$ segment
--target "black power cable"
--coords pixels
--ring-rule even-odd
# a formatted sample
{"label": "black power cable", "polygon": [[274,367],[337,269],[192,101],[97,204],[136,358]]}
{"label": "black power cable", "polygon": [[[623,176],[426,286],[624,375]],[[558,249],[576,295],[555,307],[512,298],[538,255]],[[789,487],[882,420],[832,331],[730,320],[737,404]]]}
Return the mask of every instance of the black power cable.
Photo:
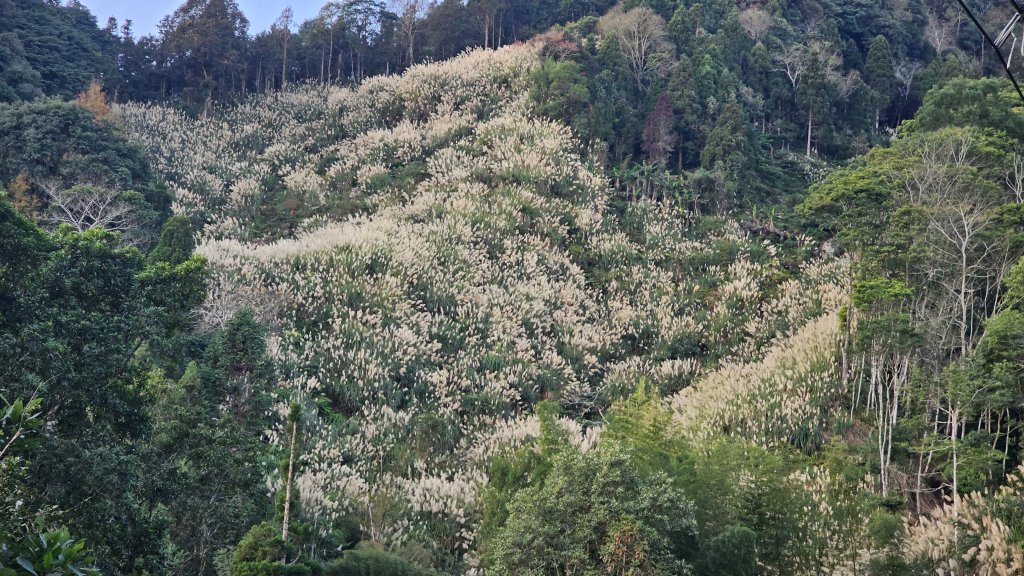
{"label": "black power cable", "polygon": [[[957,0],[961,7],[981,33],[986,41],[996,54],[1006,74],[1011,81],[1016,91],[1022,102],[1024,102],[1024,93],[1016,78],[1010,69],[1006,59],[1001,52],[999,47],[973,13],[967,6],[963,0]],[[1024,18],[1024,8],[1015,0],[1008,0],[1018,14]]]}

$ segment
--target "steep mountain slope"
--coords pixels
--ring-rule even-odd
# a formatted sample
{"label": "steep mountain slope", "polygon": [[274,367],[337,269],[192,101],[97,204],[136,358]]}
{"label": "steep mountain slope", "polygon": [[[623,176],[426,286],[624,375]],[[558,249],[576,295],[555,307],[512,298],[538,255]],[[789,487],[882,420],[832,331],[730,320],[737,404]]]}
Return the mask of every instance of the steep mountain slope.
{"label": "steep mountain slope", "polygon": [[271,346],[284,376],[281,393],[303,402],[309,429],[299,483],[304,511],[324,526],[344,515],[355,515],[374,540],[395,547],[417,543],[446,559],[473,547],[487,458],[539,433],[532,408],[540,399],[556,399],[567,413],[562,422],[583,446],[594,441],[602,411],[645,379],[669,394],[682,389],[726,358],[735,363],[759,360],[774,337],[798,331],[807,320],[836,310],[844,295],[845,263],[816,254],[811,242],[800,240],[785,247],[744,234],[735,223],[698,227],[679,206],[645,201],[622,203],[565,126],[536,116],[526,102],[531,72],[541,65],[538,47],[520,46],[494,51],[474,51],[444,63],[414,67],[404,75],[372,79],[356,90],[303,87],[275,96],[257,98],[205,120],[190,120],[170,109],[125,105],[118,110],[129,137],[152,152],[176,193],[176,210],[206,224],[201,252],[211,261],[215,279],[203,320],[215,326],[241,307],[250,307],[275,330]]}

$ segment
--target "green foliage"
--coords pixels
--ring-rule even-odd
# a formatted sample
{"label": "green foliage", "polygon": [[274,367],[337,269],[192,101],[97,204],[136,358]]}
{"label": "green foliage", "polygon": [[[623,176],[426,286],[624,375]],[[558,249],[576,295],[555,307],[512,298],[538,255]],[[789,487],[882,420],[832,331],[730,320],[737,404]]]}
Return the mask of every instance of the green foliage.
{"label": "green foliage", "polygon": [[909,350],[919,343],[919,339],[907,310],[907,304],[913,295],[913,291],[903,281],[881,278],[870,278],[854,282],[851,299],[862,315],[855,340],[860,348],[877,354],[879,350]]}
{"label": "green foliage", "polygon": [[[590,118],[588,130],[577,109],[568,112],[571,90],[542,101],[536,98],[538,112],[571,123],[589,144],[599,140],[606,144],[614,171],[644,156],[676,173],[689,172],[689,192],[703,200],[694,207],[722,211],[758,205],[785,206],[799,202],[808,183],[815,180],[817,158],[846,158],[886,138],[885,129],[912,113],[918,102],[915,95],[900,92],[919,89],[913,78],[906,87],[897,82],[896,55],[925,54],[917,30],[926,25],[916,5],[894,17],[891,11],[870,3],[813,3],[807,6],[737,5],[726,2],[663,2],[641,1],[622,4],[623,11],[650,8],[669,20],[668,31],[680,57],[674,65],[666,61],[654,74],[649,90],[616,83],[628,75],[629,46],[619,46],[619,39],[591,30],[584,21],[565,30],[578,43],[570,49],[552,39],[548,47],[553,58],[544,67],[568,69],[573,62],[589,81],[589,108],[581,97],[576,100]],[[803,150],[802,159],[789,150]]]}
{"label": "green foliage", "polygon": [[873,92],[872,96],[876,107],[876,123],[884,120],[881,116],[887,110],[895,95],[896,82],[895,71],[891,46],[887,38],[879,35],[871,43],[867,56],[864,73],[864,80]]}
{"label": "green foliage", "polygon": [[194,255],[173,266],[165,261],[158,261],[146,267],[138,276],[142,293],[150,306],[147,312],[153,328],[162,327],[167,337],[184,332],[190,326],[192,319],[188,313],[203,303],[206,297],[209,272],[206,261],[202,256]]}
{"label": "green foliage", "polygon": [[581,453],[569,447],[555,456],[551,471],[541,484],[520,490],[509,503],[509,519],[486,548],[485,562],[494,574],[544,574],[569,570],[606,571],[613,573],[648,573],[665,571],[675,574],[688,574],[696,542],[696,529],[690,502],[672,486],[667,476],[656,474],[645,478],[633,469],[630,458],[610,442],[594,453]]}
{"label": "green foliage", "polygon": [[567,440],[564,430],[559,427],[557,420],[559,413],[558,405],[550,401],[538,403],[536,411],[541,423],[541,435],[538,441],[539,450],[524,448],[511,455],[499,455],[492,459],[488,473],[488,484],[483,494],[483,517],[480,530],[483,538],[487,540],[492,539],[502,528],[509,519],[509,506],[512,500],[521,489],[542,483],[552,469],[554,456],[562,449]]}
{"label": "green foliage", "polygon": [[904,559],[899,546],[902,541],[904,528],[902,519],[896,514],[880,510],[876,510],[870,517],[867,530],[872,546],[880,552],[869,559],[868,571],[873,576],[899,576],[904,574],[913,573],[912,567],[908,566]]}
{"label": "green foliage", "polygon": [[[586,117],[580,117],[588,111],[590,102],[590,92],[586,80],[579,65],[571,60],[565,61],[548,60],[534,73],[533,86],[530,96],[539,113],[562,119],[571,126],[575,126],[582,122],[586,122]],[[586,128],[584,123],[581,127]]]}
{"label": "green foliage", "polygon": [[636,390],[627,398],[616,403],[608,415],[608,424],[603,437],[615,442],[628,452],[636,468],[644,474],[652,474],[659,471],[667,473],[672,477],[678,476],[685,448],[680,439],[672,433],[671,413],[661,405],[661,396],[644,381],[641,381]]}
{"label": "green foliage", "polygon": [[280,531],[268,522],[263,522],[253,526],[238,543],[233,553],[231,575],[235,576],[235,566],[250,563],[264,563],[277,562],[289,555],[291,551],[288,546],[280,537]]}
{"label": "green foliage", "polygon": [[853,288],[852,300],[854,304],[865,310],[877,306],[886,307],[911,297],[914,293],[904,282],[882,278],[874,278],[856,282]]}
{"label": "green foliage", "polygon": [[754,576],[757,572],[757,556],[756,552],[757,536],[752,530],[741,526],[729,526],[722,532],[703,545],[700,557],[696,564],[696,573],[706,576]]}
{"label": "green foliage", "polygon": [[[555,435],[542,434],[541,450],[521,450],[516,459],[503,461],[490,477],[481,548],[486,567],[499,573],[546,573],[562,566],[585,567],[603,572],[646,574],[655,568],[659,549],[687,562],[686,570],[699,575],[786,574],[812,571],[826,559],[858,558],[859,547],[866,545],[860,526],[877,504],[857,486],[865,471],[841,445],[831,445],[820,467],[807,471],[807,464],[736,439],[722,438],[690,448],[679,437],[657,395],[641,384],[629,399],[619,402],[607,413],[608,424],[598,449],[584,454]],[[657,511],[666,510],[661,504],[636,505],[628,510],[615,508],[647,493],[635,486],[656,486],[689,511],[672,512],[694,518],[674,527],[660,523]],[[505,515],[489,515],[495,493],[510,494]]]}
{"label": "green foliage", "polygon": [[123,247],[118,236],[94,228],[80,234],[64,227],[48,236],[15,213],[6,200],[0,200],[2,245],[17,248],[18,259],[6,261],[2,297],[5,304],[0,335],[0,364],[6,393],[21,398],[36,396],[46,399],[39,406],[48,428],[22,456],[27,464],[13,489],[24,491],[25,516],[56,508],[74,533],[86,535],[103,570],[144,570],[159,554],[164,519],[152,509],[161,482],[168,478],[148,468],[147,446],[142,442],[151,431],[143,391],[153,357],[138,353],[142,349],[162,349],[186,327],[189,313],[204,297],[206,268],[202,260],[188,260],[174,268],[165,262],[146,268],[143,255],[136,249]]}
{"label": "green foliage", "polygon": [[195,233],[188,218],[181,215],[176,215],[169,218],[163,225],[158,243],[148,256],[150,263],[165,262],[173,266],[179,265],[191,258],[196,246]]}
{"label": "green foliage", "polygon": [[239,8],[235,0],[187,0],[176,10],[164,20],[162,34],[162,49],[184,57],[174,60],[174,79],[187,101],[204,114],[209,111],[213,99],[221,99],[228,95],[230,83],[243,69],[244,64],[243,55],[245,50],[249,22]]}
{"label": "green foliage", "polygon": [[19,293],[31,284],[51,247],[50,238],[27,219],[17,212],[6,196],[0,194],[0,250],[5,256],[0,263],[0,325],[16,320],[11,316],[18,313],[15,304]]}
{"label": "green foliage", "polygon": [[831,104],[827,83],[827,63],[822,61],[821,55],[814,51],[809,57],[801,80],[797,87],[797,101],[802,110],[805,120],[805,153],[809,158],[815,151],[815,147],[822,144],[823,124],[826,128],[831,122]]}
{"label": "green foliage", "polygon": [[1020,306],[1024,305],[1024,256],[1009,271],[1004,281],[1007,289],[1005,299],[1007,306]]}
{"label": "green foliage", "polygon": [[[9,546],[14,539],[31,532],[32,524],[42,516],[42,511],[28,510],[24,505],[25,499],[31,492],[25,482],[28,464],[24,457],[26,452],[38,446],[39,442],[38,433],[43,423],[40,407],[43,401],[39,398],[31,398],[26,402],[19,398],[12,402],[0,395],[0,546]],[[0,564],[4,560],[0,554]]]}
{"label": "green foliage", "polygon": [[148,161],[138,149],[124,141],[112,124],[97,121],[89,111],[75,104],[50,101],[37,101],[11,105],[0,105],[0,182],[10,182],[20,175],[24,175],[30,185],[29,194],[45,206],[50,202],[52,194],[61,193],[78,185],[87,185],[119,192],[123,195],[137,193],[134,203],[138,235],[146,242],[155,235],[160,221],[169,213],[170,197],[166,188],[151,170]]}
{"label": "green foliage", "polygon": [[311,573],[310,567],[303,564],[285,564],[279,561],[277,562],[243,562],[232,565],[230,574],[233,576],[309,576]]}
{"label": "green foliage", "polygon": [[701,536],[707,541],[738,527],[747,527],[757,534],[758,561],[784,573],[785,566],[797,566],[802,544],[794,529],[799,524],[798,494],[789,483],[783,480],[788,475],[789,467],[779,456],[736,440],[723,439],[690,454],[686,462],[686,470],[678,477],[683,490],[693,500]]}
{"label": "green foliage", "polygon": [[0,396],[0,401],[4,402],[0,409],[0,463],[5,458],[32,447],[37,441],[33,436],[37,433],[42,424],[41,411],[42,399],[37,397],[31,398],[27,402],[19,398],[11,402]]}
{"label": "green foliage", "polygon": [[322,565],[323,576],[428,576],[432,573],[416,566],[396,555],[380,550],[369,548],[346,551],[340,559],[325,563]]}
{"label": "green foliage", "polygon": [[736,101],[727,103],[709,135],[708,140],[701,152],[701,165],[706,168],[713,168],[721,161],[734,170],[744,166],[753,155],[749,133],[750,129],[743,115],[742,109]]}
{"label": "green foliage", "polygon": [[[97,27],[95,18],[81,2],[64,5],[43,0],[0,0],[0,13],[3,17],[0,29],[0,101],[30,100],[42,94],[69,99],[85,89],[93,78],[113,74],[116,66],[109,49],[114,39],[110,33]],[[12,94],[18,97],[8,99],[3,96]],[[3,56],[13,56],[10,60]]]}
{"label": "green foliage", "polygon": [[42,80],[38,72],[32,68],[26,58],[24,48],[21,42],[15,34],[8,32],[0,33],[0,102],[14,102],[33,99],[42,95],[41,85]]}
{"label": "green foliage", "polygon": [[262,431],[269,405],[270,395],[274,391],[275,370],[268,354],[265,338],[265,328],[258,323],[250,310],[241,310],[229,320],[224,329],[215,335],[207,349],[204,363],[209,381],[204,391],[221,400],[229,400],[228,409],[240,423]]}
{"label": "green foliage", "polygon": [[[232,318],[224,329],[213,336],[202,365],[191,363],[178,382],[159,381],[150,392],[151,402],[153,473],[170,489],[164,504],[170,517],[169,538],[179,549],[201,551],[191,555],[176,569],[179,574],[212,574],[214,551],[237,543],[248,528],[267,516],[272,504],[266,497],[264,479],[272,467],[268,446],[261,440],[262,433],[269,425],[269,397],[274,385],[262,329],[248,312],[240,312]],[[251,530],[237,547],[234,562],[276,561],[285,556],[279,533],[272,530],[268,524],[260,524]]]}
{"label": "green foliage", "polygon": [[800,214],[810,221],[810,227],[832,234],[851,250],[861,249],[877,239],[889,218],[895,187],[884,171],[876,168],[875,159],[879,162],[889,161],[887,155],[880,151],[873,151],[865,161],[832,172],[827,179],[811,188],[809,197],[798,209]]}
{"label": "green foliage", "polygon": [[343,552],[339,557],[322,562],[311,560],[298,562],[291,560],[296,553],[296,548],[281,540],[280,531],[267,521],[252,527],[235,548],[229,570],[230,576],[302,576],[313,574],[325,576],[427,576],[428,572],[392,553],[372,548],[362,548]]}
{"label": "green foliage", "polygon": [[959,78],[929,92],[919,112],[908,126],[914,131],[935,131],[945,127],[970,127],[1003,131],[1011,138],[1018,141],[1024,138],[1024,114],[1018,97],[1011,87],[1001,78],[965,79]]}
{"label": "green foliage", "polygon": [[93,566],[94,561],[86,547],[85,540],[72,540],[66,527],[58,530],[34,534],[15,544],[4,542],[0,534],[0,576],[100,576],[100,571]]}

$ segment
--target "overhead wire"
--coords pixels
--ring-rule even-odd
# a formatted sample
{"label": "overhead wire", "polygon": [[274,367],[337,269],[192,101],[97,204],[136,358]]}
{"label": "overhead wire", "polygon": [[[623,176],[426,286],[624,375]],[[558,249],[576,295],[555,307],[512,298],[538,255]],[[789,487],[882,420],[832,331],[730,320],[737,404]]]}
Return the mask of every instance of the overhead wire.
{"label": "overhead wire", "polygon": [[1009,63],[1000,50],[1001,46],[1012,33],[1013,28],[1024,16],[1024,8],[1015,0],[1007,0],[1016,12],[999,36],[999,41],[994,40],[975,15],[966,4],[964,0],[956,0],[978,30],[980,31],[987,43],[996,54],[1003,69],[1013,85],[1023,104],[1024,102],[1024,92],[1015,76],[1010,68]]}

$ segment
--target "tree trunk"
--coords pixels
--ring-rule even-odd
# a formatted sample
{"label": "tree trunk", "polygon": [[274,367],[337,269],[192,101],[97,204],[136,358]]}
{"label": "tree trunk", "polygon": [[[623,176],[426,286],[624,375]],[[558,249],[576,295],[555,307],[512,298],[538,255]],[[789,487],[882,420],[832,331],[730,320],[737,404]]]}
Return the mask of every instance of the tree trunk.
{"label": "tree trunk", "polygon": [[950,410],[952,425],[952,431],[951,435],[952,441],[952,458],[953,462],[952,475],[952,492],[954,536],[954,541],[958,543],[959,509],[958,480],[958,448],[957,441],[959,420],[960,416],[959,407],[955,407]]}
{"label": "tree trunk", "polygon": [[282,78],[281,87],[282,89],[286,86],[287,82],[287,72],[288,50],[288,39],[286,39],[284,43],[283,49],[282,68]]}
{"label": "tree trunk", "polygon": [[813,111],[808,110],[807,123],[806,146],[806,157],[811,159],[812,143]]}
{"label": "tree trunk", "polygon": [[292,423],[292,431],[290,444],[289,461],[286,484],[286,497],[284,505],[284,510],[282,528],[282,541],[287,541],[290,517],[290,507],[294,469],[295,450],[297,433],[298,419],[294,419]]}
{"label": "tree trunk", "polygon": [[330,44],[328,60],[327,67],[327,80],[329,84],[331,80],[331,74],[333,67],[334,55],[333,30],[333,26],[330,30]]}

